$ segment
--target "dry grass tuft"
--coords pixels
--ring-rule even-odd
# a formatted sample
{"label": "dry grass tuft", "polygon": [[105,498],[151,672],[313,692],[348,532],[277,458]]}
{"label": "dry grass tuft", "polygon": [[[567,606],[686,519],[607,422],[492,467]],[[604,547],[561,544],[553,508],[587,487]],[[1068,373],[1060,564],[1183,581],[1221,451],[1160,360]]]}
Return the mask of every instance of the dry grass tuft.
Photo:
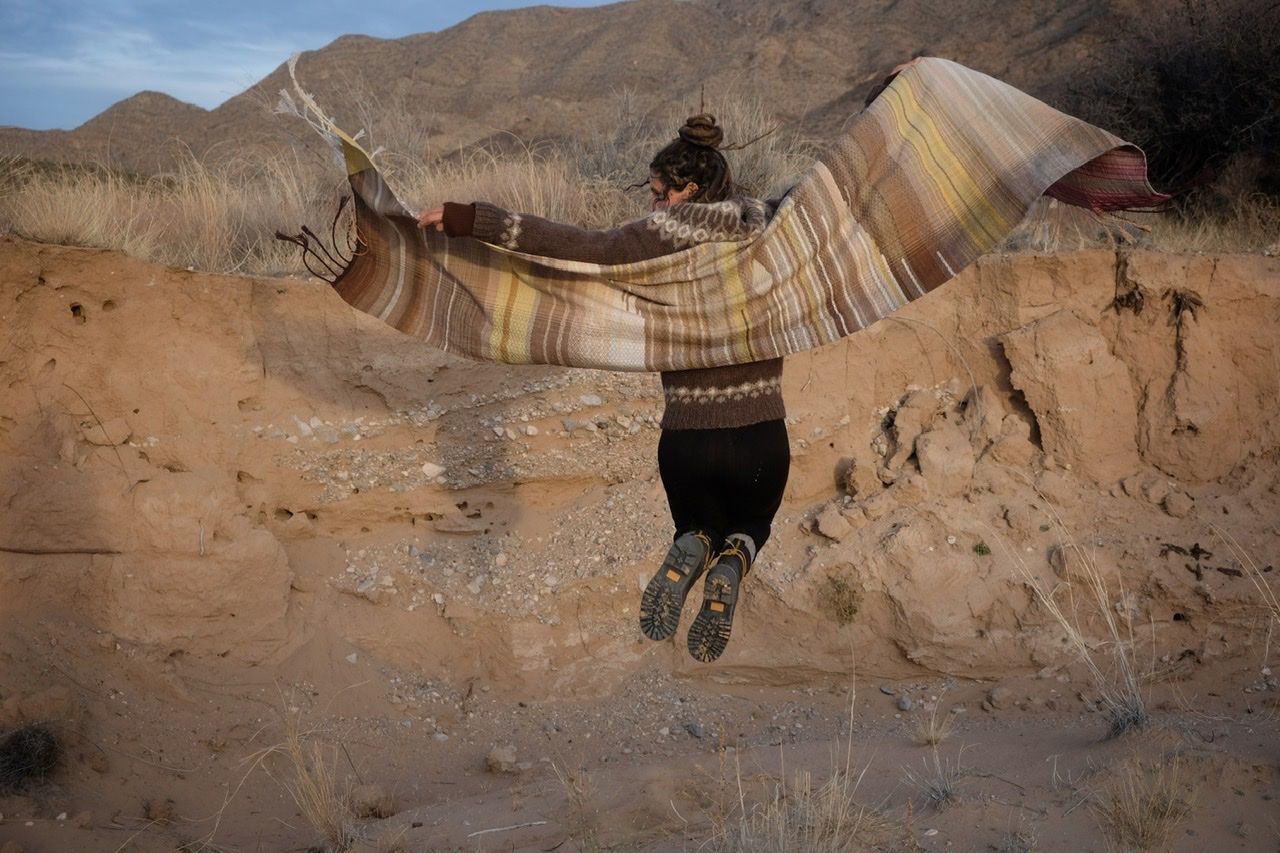
{"label": "dry grass tuft", "polygon": [[936,747],[950,736],[954,728],[955,722],[954,717],[948,713],[939,717],[939,711],[942,704],[941,697],[935,702],[928,715],[918,719],[916,727],[916,741],[921,745]]}
{"label": "dry grass tuft", "polygon": [[1280,598],[1267,580],[1265,572],[1271,570],[1269,565],[1265,570],[1261,568],[1244,547],[1231,534],[1220,527],[1211,523],[1210,526],[1214,532],[1227,546],[1235,558],[1245,569],[1246,573],[1257,590],[1265,608],[1274,622],[1280,622]]}
{"label": "dry grass tuft", "polygon": [[553,763],[552,768],[565,792],[568,805],[568,830],[571,836],[577,843],[577,849],[584,851],[595,851],[604,849],[600,843],[597,825],[599,816],[595,800],[595,789],[593,780],[585,769],[567,770]]}
{"label": "dry grass tuft", "polygon": [[1144,764],[1136,759],[1125,764],[1109,788],[1093,806],[1098,823],[1110,841],[1118,848],[1145,850],[1166,844],[1175,828],[1188,817],[1192,809],[1192,794],[1181,778],[1182,766],[1178,758]]}
{"label": "dry grass tuft", "polygon": [[1111,249],[1135,247],[1178,253],[1221,253],[1280,252],[1280,203],[1259,194],[1241,193],[1231,201],[1212,210],[1174,210],[1155,212],[1129,212],[1099,217],[1086,210],[1045,198],[1034,203],[1024,220],[1001,244],[999,250],[1007,252],[1064,252],[1085,249]]}
{"label": "dry grass tuft", "polygon": [[822,784],[816,786],[810,771],[799,771],[789,785],[784,781],[775,786],[771,795],[750,807],[735,826],[730,827],[726,839],[728,849],[750,853],[783,853],[799,850],[821,853],[865,849],[868,839],[882,834],[890,824],[875,810],[857,803],[856,794],[861,776],[838,771]]}
{"label": "dry grass tuft", "polygon": [[319,743],[311,743],[309,754],[299,727],[298,715],[292,712],[286,719],[286,742],[278,748],[288,757],[294,777],[282,783],[306,818],[335,853],[349,850],[358,838],[354,828],[354,818],[347,804],[347,797],[339,791],[335,770],[336,751],[330,750],[328,755]]}
{"label": "dry grass tuft", "polygon": [[323,221],[325,210],[337,205],[332,176],[323,179],[316,169],[282,159],[212,166],[188,156],[174,172],[146,178],[107,169],[41,164],[13,159],[0,163],[0,221],[24,237],[49,243],[121,250],[133,256],[171,266],[230,273],[279,273],[299,268],[291,247],[274,239],[276,229],[292,230],[300,220]]}
{"label": "dry grass tuft", "polygon": [[[1100,698],[1104,717],[1108,724],[1107,737],[1114,738],[1149,725],[1150,719],[1142,689],[1132,611],[1122,584],[1117,580],[1114,594],[1091,554],[1071,539],[1060,519],[1054,517],[1053,523],[1065,539],[1061,551],[1071,564],[1070,578],[1049,588],[1032,572],[1014,549],[1005,548],[1039,602],[1061,628],[1067,645],[1086,669]],[[1104,638],[1096,641],[1087,633],[1090,622],[1100,625]]]}
{"label": "dry grass tuft", "polygon": [[958,786],[965,773],[961,765],[962,750],[952,759],[943,759],[936,747],[931,752],[931,761],[928,756],[922,762],[924,770],[919,772],[909,768],[904,770],[904,780],[922,795],[926,805],[941,810],[957,803],[960,799]]}
{"label": "dry grass tuft", "polygon": [[994,846],[996,853],[1030,853],[1035,850],[1039,842],[1038,837],[1034,831],[1019,830],[1006,833]]}

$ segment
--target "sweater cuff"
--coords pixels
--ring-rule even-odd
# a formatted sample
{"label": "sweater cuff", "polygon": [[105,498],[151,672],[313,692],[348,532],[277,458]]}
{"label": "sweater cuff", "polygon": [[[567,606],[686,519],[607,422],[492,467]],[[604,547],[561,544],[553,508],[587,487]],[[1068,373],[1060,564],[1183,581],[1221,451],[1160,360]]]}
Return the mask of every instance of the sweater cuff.
{"label": "sweater cuff", "polygon": [[520,215],[485,202],[476,202],[472,205],[476,211],[471,235],[477,239],[513,250],[517,249],[522,220]]}
{"label": "sweater cuff", "polygon": [[451,238],[472,236],[476,217],[475,205],[446,202],[443,206],[443,215],[442,220],[444,232]]}
{"label": "sweater cuff", "polygon": [[495,238],[503,231],[504,222],[508,215],[506,211],[494,205],[484,202],[477,202],[472,205],[475,212],[472,236],[488,242],[494,242]]}

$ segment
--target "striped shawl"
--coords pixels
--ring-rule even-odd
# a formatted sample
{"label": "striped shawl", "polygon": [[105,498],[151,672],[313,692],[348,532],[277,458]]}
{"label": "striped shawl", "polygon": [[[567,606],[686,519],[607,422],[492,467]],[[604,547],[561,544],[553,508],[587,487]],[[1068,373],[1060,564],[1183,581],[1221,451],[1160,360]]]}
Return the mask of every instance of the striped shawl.
{"label": "striped shawl", "polygon": [[[661,257],[634,263],[603,265],[532,256],[473,240],[420,230],[358,144],[331,127],[341,139],[355,198],[359,250],[333,285],[347,303],[441,349],[478,359],[638,371],[682,370],[754,362],[817,347],[858,331],[943,283],[1008,235],[1042,193],[1096,211],[1156,206],[1167,198],[1149,186],[1142,151],[1100,129],[1062,113],[1006,84],[947,60],[927,59],[906,68],[868,108],[852,120],[842,139],[789,190],[773,217],[749,240],[704,243]],[[679,219],[680,211],[697,205],[677,205],[667,215]]]}

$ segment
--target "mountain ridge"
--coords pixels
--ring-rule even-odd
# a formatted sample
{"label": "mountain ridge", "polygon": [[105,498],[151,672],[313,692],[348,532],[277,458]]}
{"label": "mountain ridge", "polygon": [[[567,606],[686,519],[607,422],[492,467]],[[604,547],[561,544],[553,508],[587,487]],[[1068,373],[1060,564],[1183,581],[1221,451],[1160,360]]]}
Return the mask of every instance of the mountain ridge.
{"label": "mountain ridge", "polygon": [[[1030,2],[1003,4],[988,0],[957,0],[947,18],[924,0],[860,0],[850,3],[822,0],[777,4],[756,0],[630,0],[605,6],[582,8],[539,6],[477,14],[446,30],[386,39],[357,34],[340,36],[322,48],[300,54],[299,79],[344,126],[359,127],[364,119],[394,110],[418,111],[430,119],[431,133],[423,152],[403,152],[425,157],[470,146],[497,133],[512,133],[526,140],[578,138],[609,121],[623,92],[631,92],[641,113],[653,116],[675,104],[699,104],[705,90],[711,110],[718,95],[746,92],[815,139],[828,139],[861,104],[861,97],[893,64],[920,53],[948,56],[1041,96],[1061,86],[1077,68],[1097,61],[1123,4],[1117,0],[1059,0],[1050,7]],[[124,99],[70,132],[0,128],[0,151],[43,160],[93,160],[146,174],[171,168],[184,147],[197,157],[218,157],[242,149],[280,150],[298,146],[297,128],[269,113],[277,92],[289,84],[284,62],[264,78],[210,111],[160,93],[140,93]]]}

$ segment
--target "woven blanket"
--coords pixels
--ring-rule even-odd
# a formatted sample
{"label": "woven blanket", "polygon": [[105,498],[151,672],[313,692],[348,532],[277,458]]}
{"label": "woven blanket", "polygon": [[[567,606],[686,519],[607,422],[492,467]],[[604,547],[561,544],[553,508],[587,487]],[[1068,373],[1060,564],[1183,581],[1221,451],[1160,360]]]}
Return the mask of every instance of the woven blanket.
{"label": "woven blanket", "polygon": [[[870,106],[851,121],[844,136],[785,196],[772,219],[749,241],[704,243],[670,255],[635,263],[601,265],[534,256],[417,228],[413,215],[396,197],[360,146],[339,132],[354,193],[359,251],[333,285],[347,303],[441,349],[479,359],[638,371],[702,368],[774,358],[819,346],[856,332],[939,286],[1006,237],[1042,193],[1097,211],[1153,207],[1167,199],[1147,184],[1144,154],[1117,137],[1063,113],[993,78],[945,60],[929,58],[906,68]],[[669,216],[696,205],[676,205]]]}

